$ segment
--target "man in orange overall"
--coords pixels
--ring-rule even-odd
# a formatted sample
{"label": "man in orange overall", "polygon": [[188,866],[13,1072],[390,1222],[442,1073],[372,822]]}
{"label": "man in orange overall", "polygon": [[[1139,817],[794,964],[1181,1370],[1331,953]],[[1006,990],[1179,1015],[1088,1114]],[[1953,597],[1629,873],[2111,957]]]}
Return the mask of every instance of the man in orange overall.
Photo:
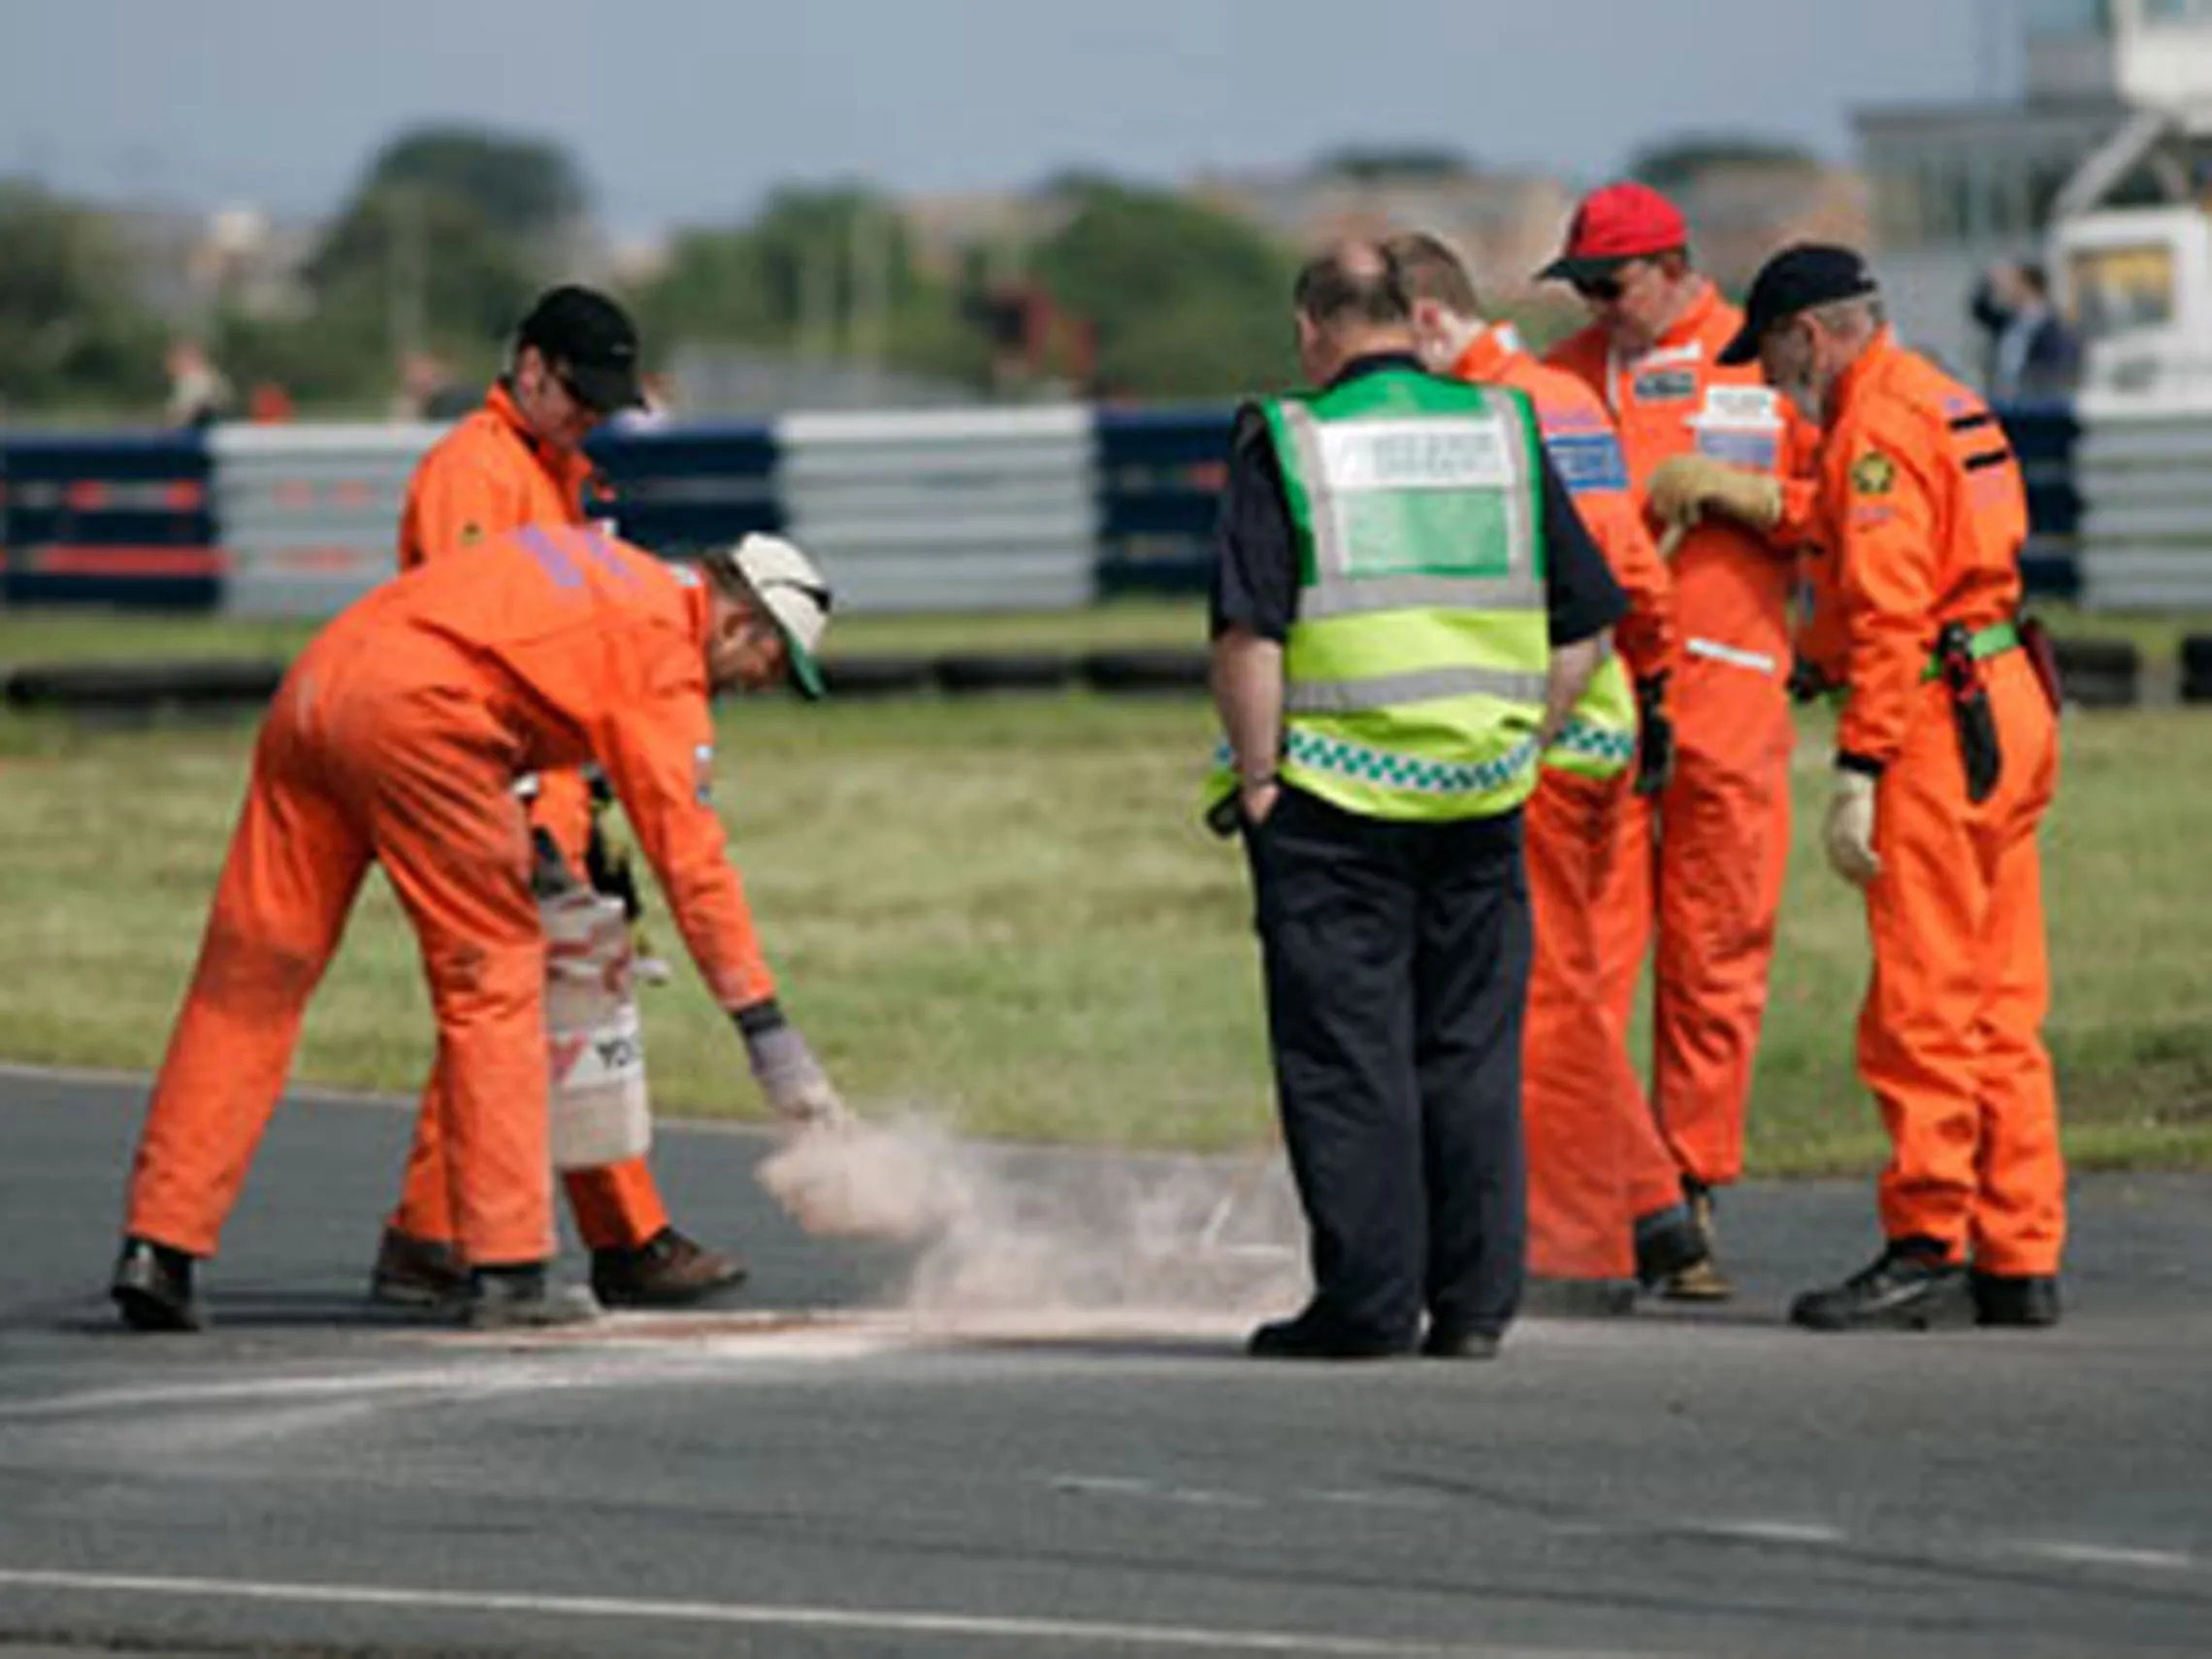
{"label": "man in orange overall", "polygon": [[782,1014],[710,793],[713,688],[762,688],[787,673],[813,693],[830,597],[813,566],[790,543],[758,536],[690,570],[589,530],[533,526],[488,538],[470,558],[439,560],[368,595],[322,631],[281,682],[256,745],[251,777],[186,999],[149,1103],[129,1189],[125,1243],[111,1288],[127,1322],[140,1330],[199,1327],[192,1263],[211,1254],[284,1082],[303,1018],[372,862],[382,866],[418,935],[439,1030],[441,1111],[457,1245],[470,1269],[468,1313],[481,1326],[563,1322],[596,1311],[589,1295],[555,1291],[545,1270],[555,1251],[548,1141],[545,940],[530,884],[530,832],[513,786],[523,772],[600,760],[622,802],[714,998],[733,1016],[765,1096],[787,1120],[837,1119],[844,1109],[797,1029]]}
{"label": "man in orange overall", "polygon": [[1879,1103],[1894,1150],[1878,1187],[1885,1251],[1843,1284],[1797,1297],[1791,1318],[1813,1329],[1926,1328],[1964,1322],[2036,1327],[2056,1323],[2066,1212],[2055,1085],[2041,1032],[2050,992],[2036,832],[2057,782],[2056,677],[2037,630],[2017,620],[2028,516],[2020,467],[1987,404],[1894,340],[1866,262],[1850,248],[1805,244],[1774,256],[1753,283],[1745,325],[1725,360],[1759,363],[1767,379],[1821,422],[1820,504],[1831,561],[1817,572],[1815,613],[1833,617],[1816,671],[1844,690],[1825,843],[1832,866],[1864,894],[1873,962],[1857,1036],[1860,1074]]}
{"label": "man in orange overall", "polygon": [[1632,781],[1627,749],[1555,744],[1526,810],[1526,861],[1535,927],[1524,1046],[1522,1096],[1527,1147],[1529,1282],[1522,1308],[1531,1313],[1608,1315],[1631,1311],[1638,1277],[1653,1284],[1695,1265],[1707,1252],[1681,1194],[1678,1172],[1650,1114],[1598,970],[1596,921],[1607,871],[1617,852],[1617,820],[1633,788],[1662,788],[1672,743],[1664,698],[1675,657],[1670,578],[1637,507],[1611,420],[1581,380],[1537,361],[1510,325],[1486,323],[1467,269],[1450,248],[1433,236],[1410,234],[1388,244],[1412,297],[1416,346],[1429,372],[1512,387],[1530,397],[1546,451],[1630,602],[1613,641],[1638,690],[1631,719],[1641,716],[1640,772]]}
{"label": "man in orange overall", "polygon": [[1666,1280],[1665,1293],[1683,1299],[1722,1299],[1733,1292],[1712,1252],[1711,1189],[1737,1180],[1789,838],[1788,764],[1794,739],[1786,688],[1795,550],[1812,529],[1811,433],[1754,374],[1716,361],[1741,317],[1689,263],[1686,227],[1675,207],[1648,187],[1626,182],[1601,188],[1579,204],[1562,255],[1541,275],[1571,281],[1591,311],[1592,321],[1547,358],[1594,390],[1616,422],[1632,483],[1671,549],[1679,665],[1669,691],[1678,742],[1673,779],[1661,793],[1632,798],[1619,815],[1622,841],[1597,912],[1601,970],[1615,1016],[1626,1027],[1647,947],[1654,950],[1652,1108],[1709,1248],[1705,1259]]}
{"label": "man in orange overall", "polygon": [[[414,472],[403,515],[398,554],[402,570],[472,550],[503,533],[525,525],[581,526],[593,472],[581,445],[602,421],[641,402],[635,329],[618,306],[594,290],[566,285],[545,293],[519,326],[511,371],[489,391],[483,406],[430,450]],[[593,1255],[592,1281],[600,1299],[614,1305],[666,1306],[692,1302],[742,1280],[745,1271],[732,1256],[703,1249],[674,1228],[643,1157],[563,1177],[580,1234]],[[372,1295],[400,1306],[434,1306],[464,1292],[466,1267],[453,1249],[454,1225],[438,1099],[443,1075],[435,1069],[426,1088],[400,1202],[388,1220],[372,1279]],[[585,775],[572,768],[540,774],[533,814],[575,873],[585,870],[593,811]]]}

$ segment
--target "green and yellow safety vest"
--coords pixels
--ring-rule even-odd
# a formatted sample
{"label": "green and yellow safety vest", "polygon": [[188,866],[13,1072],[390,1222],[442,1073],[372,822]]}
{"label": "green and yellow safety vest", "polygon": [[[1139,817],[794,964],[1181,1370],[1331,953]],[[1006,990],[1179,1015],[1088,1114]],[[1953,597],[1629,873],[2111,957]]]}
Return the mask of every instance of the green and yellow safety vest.
{"label": "green and yellow safety vest", "polygon": [[1545,767],[1598,779],[1615,777],[1635,762],[1641,724],[1633,683],[1621,659],[1609,646],[1607,652],[1542,761]]}
{"label": "green and yellow safety vest", "polygon": [[[1295,613],[1285,646],[1285,745],[1277,763],[1283,780],[1354,814],[1388,820],[1444,821],[1498,815],[1520,805],[1534,789],[1549,656],[1539,437],[1528,400],[1511,389],[1448,381],[1409,370],[1382,370],[1327,391],[1263,402],[1295,535],[1301,572]],[[1216,796],[1235,787],[1225,744],[1211,787]]]}

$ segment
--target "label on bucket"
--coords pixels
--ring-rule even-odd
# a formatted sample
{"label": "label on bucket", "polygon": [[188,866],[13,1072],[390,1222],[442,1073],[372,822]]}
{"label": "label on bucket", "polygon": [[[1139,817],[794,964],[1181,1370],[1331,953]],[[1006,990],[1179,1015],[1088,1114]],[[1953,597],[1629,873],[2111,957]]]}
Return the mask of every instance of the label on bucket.
{"label": "label on bucket", "polygon": [[642,1155],[651,1144],[651,1120],[641,1032],[634,1003],[626,1003],[599,1025],[584,1030],[549,1032],[549,1134],[553,1163],[557,1169],[592,1168]]}

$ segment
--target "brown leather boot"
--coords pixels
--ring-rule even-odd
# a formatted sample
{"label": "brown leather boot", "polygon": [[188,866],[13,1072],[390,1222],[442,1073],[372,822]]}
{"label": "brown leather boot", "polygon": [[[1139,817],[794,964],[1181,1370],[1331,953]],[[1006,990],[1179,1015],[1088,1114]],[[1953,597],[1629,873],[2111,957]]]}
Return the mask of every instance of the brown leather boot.
{"label": "brown leather boot", "polygon": [[1686,1196],[1698,1232],[1705,1244],[1704,1257],[1665,1277],[1660,1285],[1660,1295],[1669,1300],[1704,1302],[1725,1301],[1734,1297],[1735,1287],[1718,1263],[1713,1201],[1708,1187],[1685,1180]]}
{"label": "brown leather boot", "polygon": [[602,1304],[611,1307],[667,1308],[690,1305],[743,1283],[748,1270],[735,1257],[706,1249],[668,1226],[639,1247],[594,1250],[591,1276],[592,1289]]}
{"label": "brown leather boot", "polygon": [[382,1236],[371,1282],[371,1299],[383,1305],[418,1309],[441,1309],[456,1306],[469,1297],[469,1277],[455,1248],[450,1243],[422,1238],[387,1226]]}

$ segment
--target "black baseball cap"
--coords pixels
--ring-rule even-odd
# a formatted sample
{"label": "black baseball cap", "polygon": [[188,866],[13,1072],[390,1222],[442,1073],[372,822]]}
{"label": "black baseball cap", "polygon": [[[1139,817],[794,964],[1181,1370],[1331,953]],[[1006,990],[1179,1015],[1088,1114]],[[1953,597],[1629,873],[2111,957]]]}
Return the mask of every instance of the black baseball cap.
{"label": "black baseball cap", "polygon": [[638,376],[639,346],[635,328],[622,308],[599,291],[578,285],[563,285],[543,293],[518,328],[518,344],[536,346],[561,373],[565,382],[579,401],[602,414],[646,406]]}
{"label": "black baseball cap", "polygon": [[1847,246],[1800,243],[1772,256],[1756,275],[1745,303],[1745,322],[1718,356],[1719,364],[1737,366],[1755,361],[1763,336],[1773,327],[1811,308],[1877,293],[1877,283],[1863,255]]}

